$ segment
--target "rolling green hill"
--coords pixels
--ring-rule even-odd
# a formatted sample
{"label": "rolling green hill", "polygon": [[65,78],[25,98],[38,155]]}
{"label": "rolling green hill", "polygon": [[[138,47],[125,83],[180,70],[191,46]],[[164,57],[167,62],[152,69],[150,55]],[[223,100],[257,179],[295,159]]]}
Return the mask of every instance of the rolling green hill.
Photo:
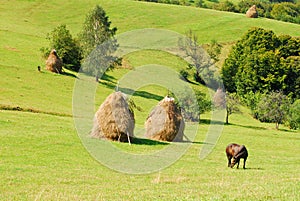
{"label": "rolling green hill", "polygon": [[[39,49],[48,44],[44,36],[59,24],[65,24],[74,36],[80,32],[86,13],[98,3],[105,9],[113,25],[118,28],[118,34],[137,29],[152,28],[171,30],[183,34],[190,28],[196,32],[201,43],[208,43],[213,39],[223,43],[233,42],[239,39],[250,27],[257,26],[273,30],[276,34],[300,35],[300,26],[261,18],[257,19],[249,19],[243,15],[189,7],[148,3],[129,0],[92,0],[82,1],[78,0],[66,1],[55,0],[51,1],[37,0],[2,0],[0,6],[0,108],[0,182],[0,200],[299,200],[300,183],[299,131],[291,131],[284,127],[280,131],[274,130],[274,125],[261,123],[251,118],[246,109],[242,113],[230,116],[231,124],[223,127],[223,132],[213,152],[203,160],[199,160],[199,153],[203,146],[205,137],[210,125],[208,120],[212,114],[204,114],[196,138],[182,158],[173,165],[156,173],[141,175],[121,174],[102,165],[89,155],[78,137],[72,116],[72,97],[75,78],[71,76],[53,74],[45,70]],[[169,66],[178,71],[187,65],[185,61],[173,55],[165,53],[146,50],[125,55],[127,60],[134,68],[148,64],[157,64]],[[146,86],[138,90],[142,94],[134,97],[135,102],[145,109],[141,112],[136,112],[137,123],[140,129],[149,111],[159,100],[149,97],[149,93],[161,98],[167,94],[167,89],[157,86]],[[224,148],[231,142],[244,143],[250,152],[246,170],[228,169]],[[115,69],[107,74],[108,79],[98,85],[95,110],[107,96],[112,92],[118,80],[128,73],[131,69]],[[168,145],[140,143],[129,145],[116,142],[112,144],[122,150],[135,153],[149,152],[163,149]],[[191,85],[195,88],[205,91],[205,86]],[[42,73],[37,71],[37,65],[42,66]],[[3,110],[13,108],[20,111]]]}

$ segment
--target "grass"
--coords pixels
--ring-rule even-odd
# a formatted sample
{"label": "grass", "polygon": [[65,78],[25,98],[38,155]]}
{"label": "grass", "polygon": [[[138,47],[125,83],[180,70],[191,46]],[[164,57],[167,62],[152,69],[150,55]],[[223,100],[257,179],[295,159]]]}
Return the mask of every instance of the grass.
{"label": "grass", "polygon": [[[287,131],[277,131],[273,129],[274,125],[262,124],[248,118],[247,115],[231,115],[231,125],[225,127],[221,137],[212,153],[203,160],[199,160],[199,153],[201,149],[203,140],[209,125],[205,124],[201,125],[195,140],[184,156],[171,166],[156,173],[141,175],[129,175],[116,172],[100,164],[87,153],[78,137],[73,125],[72,117],[62,117],[44,114],[34,114],[26,112],[6,111],[0,111],[1,150],[0,177],[1,200],[8,200],[68,200],[72,199],[81,200],[147,200],[151,199],[160,200],[242,200],[298,200],[300,174],[299,169],[299,157],[296,153],[300,151],[299,143],[300,137],[298,133]],[[245,170],[230,169],[226,167],[227,163],[224,148],[230,142],[244,143],[249,151],[249,156]],[[124,151],[136,151],[143,150],[148,152],[168,146],[163,144],[149,144],[126,144],[112,143]]]}
{"label": "grass", "polygon": [[[0,200],[299,200],[300,180],[299,131],[291,131],[284,127],[278,131],[274,129],[275,125],[261,123],[251,118],[247,111],[230,116],[230,125],[224,126],[221,137],[210,155],[203,160],[198,159],[204,144],[204,140],[209,127],[210,114],[204,114],[195,139],[183,156],[172,165],[157,172],[143,175],[125,174],[113,170],[101,164],[88,153],[78,135],[72,115],[72,95],[76,77],[65,75],[56,75],[45,71],[37,72],[37,65],[44,66],[44,61],[41,59],[39,49],[47,44],[44,35],[60,24],[65,23],[74,35],[79,32],[86,13],[97,3],[103,6],[110,18],[113,25],[118,27],[118,34],[135,29],[148,28],[159,28],[176,31],[182,34],[190,28],[198,34],[201,43],[208,43],[212,39],[227,43],[238,40],[247,29],[253,26],[260,26],[282,34],[299,35],[299,25],[264,19],[248,19],[242,15],[182,6],[154,4],[128,0],[71,1],[13,0],[0,3],[0,76]],[[143,107],[144,111],[136,111],[136,134],[142,137],[144,120],[153,106],[168,93],[168,89],[155,85],[141,86],[135,93],[133,99],[138,105]],[[124,56],[133,69],[150,64],[157,64],[170,67],[178,71],[187,65],[185,61],[166,52],[147,50],[132,53]],[[246,171],[226,168],[225,146],[232,142],[245,144],[250,152]],[[134,70],[126,69],[116,69],[109,72],[97,87],[94,106],[94,111],[114,89],[120,79]],[[131,145],[113,142],[113,146],[122,151],[136,154],[151,153],[168,148],[169,144],[160,143],[144,139],[140,139]],[[203,85],[190,84],[194,88],[203,91],[207,90]],[[165,158],[159,156],[158,161]]]}

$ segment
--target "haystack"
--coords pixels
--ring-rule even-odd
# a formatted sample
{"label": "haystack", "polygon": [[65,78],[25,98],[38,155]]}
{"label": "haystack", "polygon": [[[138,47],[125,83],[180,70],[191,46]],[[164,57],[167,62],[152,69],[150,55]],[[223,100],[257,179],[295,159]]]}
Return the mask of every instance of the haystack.
{"label": "haystack", "polygon": [[215,107],[220,109],[224,109],[226,106],[226,94],[223,90],[222,88],[218,88],[213,98],[213,102]]}
{"label": "haystack", "polygon": [[184,122],[183,117],[180,110],[176,104],[175,105],[174,99],[167,96],[162,100],[158,104],[151,112],[147,119],[145,123],[146,132],[145,137],[155,140],[168,141],[183,141]]}
{"label": "haystack", "polygon": [[258,16],[258,12],[256,6],[257,5],[254,5],[252,6],[247,10],[246,15],[248,18],[257,18]]}
{"label": "haystack", "polygon": [[46,69],[52,72],[58,73],[62,73],[62,64],[63,64],[61,60],[58,56],[55,50],[52,50],[49,55],[47,60],[46,61]]}
{"label": "haystack", "polygon": [[101,105],[95,115],[93,128],[91,134],[92,137],[99,138],[107,139],[115,141],[127,142],[133,136],[133,132],[135,124],[134,117],[133,113],[129,109],[129,107],[125,95],[120,92],[114,92],[106,98],[106,99]]}

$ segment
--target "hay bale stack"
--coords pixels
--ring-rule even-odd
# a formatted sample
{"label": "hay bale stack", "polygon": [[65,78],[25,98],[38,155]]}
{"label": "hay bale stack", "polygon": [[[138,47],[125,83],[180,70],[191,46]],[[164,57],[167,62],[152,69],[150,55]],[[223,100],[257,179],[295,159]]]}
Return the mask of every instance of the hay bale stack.
{"label": "hay bale stack", "polygon": [[91,134],[92,137],[96,138],[100,138],[107,139],[115,141],[128,142],[128,135],[129,139],[133,136],[133,132],[135,124],[134,117],[133,113],[129,109],[129,107],[124,94],[120,92],[114,92],[106,98],[106,99],[101,105],[95,115],[94,120],[94,125]]}
{"label": "hay bale stack", "polygon": [[175,105],[174,99],[167,96],[163,100],[159,102],[157,106],[152,110],[145,123],[146,132],[145,137],[155,140],[168,141],[183,141],[184,122],[183,117],[180,110],[176,104]]}
{"label": "hay bale stack", "polygon": [[248,18],[257,18],[258,16],[258,12],[256,6],[257,5],[254,5],[252,6],[247,10],[246,15]]}
{"label": "hay bale stack", "polygon": [[63,64],[61,60],[58,56],[55,50],[52,50],[49,55],[47,60],[46,61],[46,69],[52,72],[58,73],[62,73],[62,64]]}

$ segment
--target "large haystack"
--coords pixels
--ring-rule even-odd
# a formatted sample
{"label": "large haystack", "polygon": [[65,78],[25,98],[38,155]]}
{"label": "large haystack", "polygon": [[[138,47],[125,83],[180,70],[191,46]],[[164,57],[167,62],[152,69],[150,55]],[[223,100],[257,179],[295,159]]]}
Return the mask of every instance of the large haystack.
{"label": "large haystack", "polygon": [[116,141],[127,142],[129,138],[133,137],[133,132],[135,124],[133,113],[129,109],[128,103],[125,99],[125,95],[120,92],[114,92],[106,98],[106,99],[101,105],[95,115],[94,120],[94,125],[91,134],[92,137],[98,138],[102,138],[111,140]]}
{"label": "large haystack", "polygon": [[62,73],[62,64],[63,64],[61,60],[58,56],[55,50],[52,50],[49,55],[47,60],[46,61],[46,69],[52,72],[58,73]]}
{"label": "large haystack", "polygon": [[246,15],[248,18],[257,18],[258,16],[258,12],[256,6],[257,5],[254,5],[252,6],[247,10]]}
{"label": "large haystack", "polygon": [[177,105],[175,104],[174,99],[167,96],[163,100],[159,102],[157,106],[152,110],[145,123],[146,132],[145,135],[146,137],[154,140],[169,141],[183,141],[184,121],[181,112]]}

